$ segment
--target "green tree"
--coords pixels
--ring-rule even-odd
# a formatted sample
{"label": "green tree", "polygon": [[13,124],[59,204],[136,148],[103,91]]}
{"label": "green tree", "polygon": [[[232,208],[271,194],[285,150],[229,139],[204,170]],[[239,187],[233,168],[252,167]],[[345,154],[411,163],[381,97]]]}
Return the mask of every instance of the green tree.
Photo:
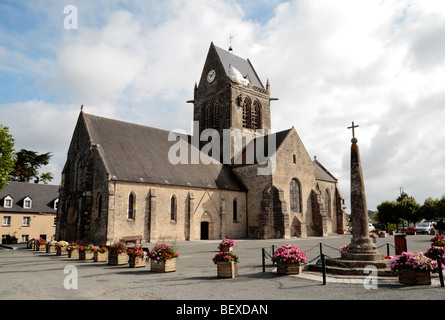
{"label": "green tree", "polygon": [[52,176],[50,172],[41,174],[38,173],[38,169],[43,165],[47,165],[49,161],[52,156],[51,153],[38,154],[37,152],[25,149],[21,149],[17,154],[17,160],[14,168],[11,173],[12,180],[16,181],[25,182],[29,182],[33,177],[37,184],[41,179],[45,182],[52,180]]}
{"label": "green tree", "polygon": [[40,180],[43,181],[44,184],[48,184],[48,182],[53,180],[53,175],[49,172],[41,174],[36,180],[36,182],[37,184]]}
{"label": "green tree", "polygon": [[398,207],[400,205],[395,201],[385,201],[383,202],[377,206],[377,210],[378,210],[374,218],[376,220],[381,224],[385,225],[386,229],[389,224],[393,224],[397,225],[397,226],[403,222],[402,218],[400,216],[400,211]]}
{"label": "green tree", "polygon": [[7,186],[7,182],[10,178],[10,174],[12,169],[14,168],[15,160],[14,144],[14,140],[12,136],[9,132],[9,128],[4,126],[0,125],[0,190]]}
{"label": "green tree", "polygon": [[432,221],[440,217],[440,200],[429,197],[425,200],[423,204],[419,209],[417,215],[420,220],[423,219],[430,221]]}
{"label": "green tree", "polygon": [[418,218],[417,211],[419,210],[420,206],[413,197],[407,195],[406,193],[402,192],[402,194],[398,197],[396,210],[398,211],[398,216],[404,220],[406,220],[408,224],[411,222],[416,223],[420,221],[419,216]]}

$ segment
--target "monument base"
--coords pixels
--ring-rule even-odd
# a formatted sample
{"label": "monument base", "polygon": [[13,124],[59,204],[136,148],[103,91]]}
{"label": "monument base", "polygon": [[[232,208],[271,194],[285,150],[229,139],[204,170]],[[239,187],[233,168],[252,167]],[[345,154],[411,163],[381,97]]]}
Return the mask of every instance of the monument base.
{"label": "monument base", "polygon": [[[376,275],[380,277],[395,277],[398,275],[390,270],[390,260],[386,259],[378,260],[374,261],[358,260],[347,260],[339,257],[332,259],[326,259],[326,272],[329,274],[343,276],[365,277],[369,276],[370,269],[368,268],[371,266],[375,267],[377,273]],[[322,272],[322,268],[321,263],[317,262],[316,264],[312,264],[308,266],[307,271]]]}
{"label": "monument base", "polygon": [[376,247],[369,236],[353,236],[349,245],[347,249],[341,252],[341,256],[342,260],[347,260],[368,261],[380,261],[384,259],[383,255],[377,251]]}
{"label": "monument base", "polygon": [[364,261],[380,261],[384,260],[384,258],[382,254],[378,252],[354,252],[344,251],[342,252],[341,253],[341,259],[343,260]]}

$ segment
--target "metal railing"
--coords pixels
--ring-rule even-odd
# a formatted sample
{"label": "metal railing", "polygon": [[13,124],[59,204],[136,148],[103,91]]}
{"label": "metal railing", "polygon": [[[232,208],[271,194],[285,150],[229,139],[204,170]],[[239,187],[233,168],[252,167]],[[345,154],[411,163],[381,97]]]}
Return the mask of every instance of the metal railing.
{"label": "metal railing", "polygon": [[[331,257],[326,254],[327,249],[336,250],[334,251],[339,252],[339,248],[335,248],[323,243],[320,243],[305,251],[304,252],[308,258],[309,257],[309,253],[319,248],[319,253],[315,257],[310,259],[302,265],[304,266],[312,264],[317,260],[317,264],[321,264],[322,275],[323,285],[327,284],[326,283],[327,267],[327,261],[334,263],[339,266],[361,275],[367,276],[370,274],[363,271],[347,265],[340,260]],[[275,251],[275,247],[276,246],[272,245],[269,250],[262,248],[262,272],[266,272],[266,259],[272,260]],[[437,259],[439,278],[441,287],[445,287],[443,276],[442,266],[443,264],[442,258],[440,255]],[[386,255],[390,256],[391,251],[390,247],[392,247],[396,253],[400,249],[389,243],[386,243],[376,248],[379,249],[385,247],[386,249]],[[379,275],[384,276],[394,276],[397,274],[394,272],[379,271]],[[276,263],[272,261],[272,264],[275,265]]]}

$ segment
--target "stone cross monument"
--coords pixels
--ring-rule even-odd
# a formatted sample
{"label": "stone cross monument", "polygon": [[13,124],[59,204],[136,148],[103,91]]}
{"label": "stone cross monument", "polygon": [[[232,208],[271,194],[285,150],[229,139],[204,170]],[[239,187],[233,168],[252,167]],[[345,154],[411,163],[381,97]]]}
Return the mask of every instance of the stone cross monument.
{"label": "stone cross monument", "polygon": [[347,128],[352,130],[353,135],[351,149],[351,208],[352,230],[352,238],[347,250],[342,252],[341,255],[342,259],[349,260],[376,261],[382,259],[381,254],[378,252],[369,235],[368,220],[368,213],[365,192],[364,181],[362,171],[359,149],[357,144],[358,140],[355,136],[355,130],[353,130],[359,126],[352,122],[352,126]]}

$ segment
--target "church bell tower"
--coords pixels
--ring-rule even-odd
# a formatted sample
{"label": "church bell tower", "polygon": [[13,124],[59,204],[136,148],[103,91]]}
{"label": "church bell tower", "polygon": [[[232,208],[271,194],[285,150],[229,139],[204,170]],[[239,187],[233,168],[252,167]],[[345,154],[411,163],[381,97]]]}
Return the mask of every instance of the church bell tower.
{"label": "church bell tower", "polygon": [[253,137],[267,134],[270,128],[270,96],[269,83],[264,87],[249,59],[244,59],[234,55],[231,51],[227,51],[216,46],[212,42],[209,49],[199,83],[194,87],[194,101],[188,101],[194,103],[194,121],[199,121],[199,136],[206,129],[216,129],[222,138],[224,129],[237,130],[243,134]]}

